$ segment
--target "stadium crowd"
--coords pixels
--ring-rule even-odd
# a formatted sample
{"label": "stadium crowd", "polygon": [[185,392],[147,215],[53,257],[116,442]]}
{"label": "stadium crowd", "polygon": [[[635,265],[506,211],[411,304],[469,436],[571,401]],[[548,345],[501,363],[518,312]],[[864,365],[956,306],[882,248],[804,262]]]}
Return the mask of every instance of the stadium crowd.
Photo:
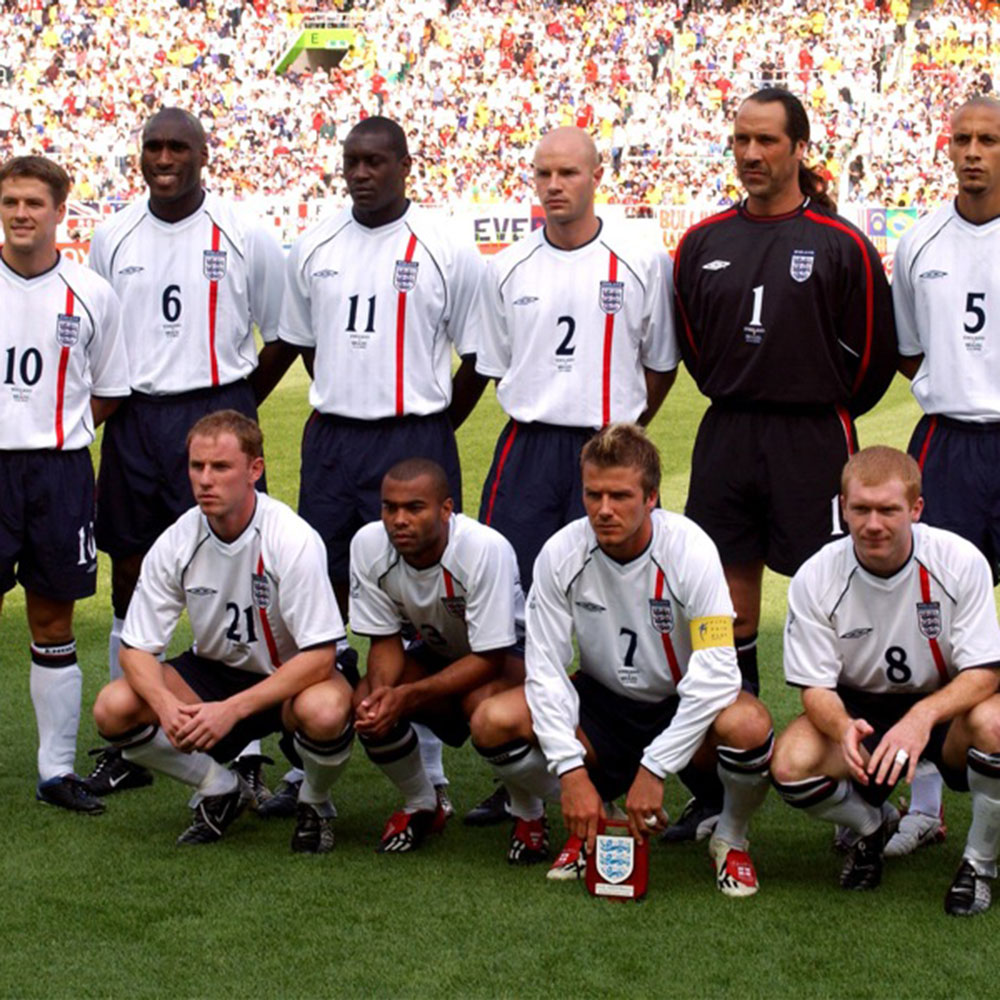
{"label": "stadium crowd", "polygon": [[468,203],[531,199],[530,151],[546,128],[575,123],[591,131],[609,165],[598,200],[639,204],[727,203],[738,197],[726,127],[739,97],[769,82],[788,86],[804,99],[815,124],[810,159],[824,170],[840,199],[884,205],[934,205],[948,187],[945,110],[973,91],[992,93],[997,67],[997,15],[960,0],[944,0],[917,14],[902,0],[889,4],[866,0],[784,0],[779,4],[747,3],[603,0],[590,3],[498,0],[446,4],[439,0],[403,0],[335,5],[358,31],[358,45],[332,70],[274,73],[310,8],[324,6],[285,0],[125,0],[121,2],[6,0],[0,52],[0,156],[31,152],[53,155],[70,168],[79,201],[129,200],[141,190],[137,153],[139,124],[160,104],[192,108],[211,134],[213,189],[227,197],[282,196],[294,203],[329,197],[343,201],[338,162],[345,124],[379,112],[401,121],[418,156],[412,192],[423,203]]}

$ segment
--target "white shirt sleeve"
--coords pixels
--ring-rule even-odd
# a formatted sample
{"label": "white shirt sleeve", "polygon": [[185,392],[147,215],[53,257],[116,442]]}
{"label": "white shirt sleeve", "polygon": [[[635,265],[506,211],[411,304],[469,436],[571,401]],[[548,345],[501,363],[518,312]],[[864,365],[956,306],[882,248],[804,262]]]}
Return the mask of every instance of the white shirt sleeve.
{"label": "white shirt sleeve", "polygon": [[915,311],[915,290],[911,279],[909,254],[907,250],[909,240],[900,245],[895,257],[893,270],[892,291],[898,350],[902,356],[915,356],[925,352],[925,348],[920,339],[919,327]]}
{"label": "white shirt sleeve", "polygon": [[346,638],[346,632],[329,579],[325,547],[319,535],[310,529],[302,533],[293,546],[288,544],[287,537],[280,543],[282,548],[279,587],[279,609],[281,618],[296,646],[300,650]]}
{"label": "white shirt sleeve", "polygon": [[275,239],[262,227],[256,226],[249,229],[246,235],[250,276],[250,295],[251,313],[265,343],[271,343],[278,339],[282,300],[285,282],[285,259],[283,251]]}
{"label": "white shirt sleeve", "polygon": [[644,326],[640,346],[640,361],[644,368],[659,372],[673,371],[679,366],[680,357],[674,328],[672,266],[671,258],[663,251],[655,255],[655,264],[650,270],[652,280],[646,294],[647,301],[644,313]]}
{"label": "white shirt sleeve", "polygon": [[481,547],[473,578],[469,583],[467,593],[466,619],[469,647],[474,652],[481,653],[508,648],[516,641],[514,604],[516,567],[513,551],[502,538],[498,537]]}
{"label": "white shirt sleeve", "polygon": [[110,263],[107,257],[107,241],[105,237],[103,227],[99,226],[93,233],[87,260],[88,266],[107,281],[111,282]]}
{"label": "white shirt sleeve", "polygon": [[287,257],[284,274],[285,278],[281,307],[279,329],[280,339],[288,343],[307,348],[316,346],[316,338],[311,315],[311,300],[308,284],[300,266],[299,261],[303,246],[300,239],[293,246]]}
{"label": "white shirt sleeve", "polygon": [[511,364],[511,345],[503,301],[499,291],[499,273],[494,261],[487,262],[477,298],[476,315],[478,342],[476,346],[476,370],[482,375],[495,378],[503,378]]}
{"label": "white shirt sleeve", "polygon": [[91,395],[102,398],[115,398],[130,395],[130,382],[127,355],[123,338],[120,302],[111,288],[104,285],[104,292],[96,304],[99,314],[95,316],[95,334],[87,348],[88,360],[91,371]]}
{"label": "white shirt sleeve", "polygon": [[784,632],[784,670],[787,682],[796,686],[836,689],[842,665],[838,648],[835,625],[822,612],[810,590],[816,587],[808,562],[793,578],[788,591],[788,610]]}
{"label": "white shirt sleeve", "polygon": [[[349,615],[352,631],[358,634],[372,636],[389,636],[400,632],[404,623],[393,602],[378,586],[373,573],[374,554],[365,543],[368,533],[367,526],[359,530],[351,540],[349,560],[350,570]],[[383,531],[382,524],[377,523],[378,530]]]}
{"label": "white shirt sleeve", "polygon": [[450,284],[453,297],[449,321],[449,335],[459,356],[465,356],[477,353],[478,297],[480,284],[484,274],[485,266],[478,251],[474,246],[462,244],[456,250]]}
{"label": "white shirt sleeve", "polygon": [[579,720],[579,697],[565,669],[573,660],[572,632],[573,620],[568,598],[560,586],[547,550],[544,546],[535,563],[533,581],[527,604],[526,617],[525,693],[532,720],[533,731],[546,758],[550,771],[557,776],[584,765],[585,749],[575,735]]}
{"label": "white shirt sleeve", "polygon": [[130,602],[122,632],[122,641],[129,646],[158,656],[166,649],[185,606],[185,596],[182,582],[177,569],[177,543],[181,540],[175,530],[169,528],[157,541],[143,559],[138,581]]}
{"label": "white shirt sleeve", "polygon": [[960,578],[962,587],[952,625],[952,665],[959,671],[970,667],[1000,665],[1000,625],[997,618],[991,572],[988,563],[976,550]]}
{"label": "white shirt sleeve", "polygon": [[[642,765],[661,778],[686,766],[702,743],[718,714],[737,700],[741,686],[741,678],[734,646],[726,645],[693,650],[688,661],[687,668],[677,688],[679,703],[676,713],[665,730],[651,742],[643,754]],[[693,528],[684,536],[683,555],[675,563],[679,565],[677,600],[684,606],[688,622],[703,618],[734,617],[732,602],[715,545],[701,529]]]}

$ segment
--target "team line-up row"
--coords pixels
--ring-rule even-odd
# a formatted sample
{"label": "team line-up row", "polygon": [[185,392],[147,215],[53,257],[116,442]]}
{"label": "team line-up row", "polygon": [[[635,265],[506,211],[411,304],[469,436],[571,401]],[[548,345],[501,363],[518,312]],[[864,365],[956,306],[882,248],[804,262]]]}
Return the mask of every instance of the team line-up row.
{"label": "team line-up row", "polygon": [[[24,585],[32,644],[31,689],[39,724],[39,799],[76,810],[101,811],[98,795],[149,780],[143,761],[197,786],[201,797],[185,842],[216,839],[247,797],[234,771],[218,767],[247,744],[235,722],[270,708],[305,776],[292,775],[298,850],[332,846],[326,782],[348,756],[354,731],[406,798],[380,841],[383,850],[410,850],[444,815],[410,722],[426,721],[448,741],[467,732],[504,777],[515,822],[510,859],[537,860],[548,850],[538,802],[558,792],[574,839],[554,870],[577,872],[602,803],[623,793],[634,833],[662,826],[662,777],[692,768],[703,777],[677,836],[718,823],[711,843],[720,889],[736,896],[757,891],[744,833],[768,770],[785,797],[855,830],[844,884],[876,885],[892,816],[867,785],[887,789],[925,754],[947,778],[969,750],[969,786],[994,781],[990,723],[997,656],[959,655],[946,636],[963,579],[919,555],[926,528],[892,530],[899,511],[965,535],[995,564],[992,517],[982,502],[999,413],[991,388],[992,246],[1000,213],[1000,109],[977,97],[955,111],[949,149],[959,183],[955,202],[917,224],[900,246],[891,294],[874,248],[829,205],[822,183],[802,162],[810,127],[801,103],[787,91],[766,88],[741,103],[734,120],[733,151],[746,200],[687,231],[674,258],[622,239],[594,211],[601,162],[587,133],[564,127],[542,137],[532,163],[546,225],[486,263],[438,229],[405,196],[411,163],[402,129],[386,118],[364,119],[347,136],[342,164],[352,205],[306,231],[285,262],[271,238],[201,186],[208,151],[199,121],[180,109],[161,109],[144,127],[141,164],[150,193],[96,230],[88,270],[60,257],[54,243],[70,181],[51,160],[17,157],[0,170],[6,373],[2,405],[3,586]],[[896,580],[917,571],[913,613],[899,626],[921,634],[926,650],[869,624],[849,627],[850,650],[805,639],[804,712],[771,754],[768,711],[753,698],[763,565],[793,575],[844,527],[853,539],[822,549],[858,560],[849,580]],[[201,417],[225,409],[249,416],[300,353],[311,376],[311,416],[303,441],[299,515],[320,535],[324,574],[356,631],[374,636],[365,677],[351,695],[349,655],[330,680],[332,618],[284,611],[277,560],[311,565],[307,556],[264,552],[269,533],[280,550],[313,535],[289,511],[252,489],[263,473],[260,449],[233,415],[197,431]],[[595,428],[650,419],[666,396],[681,358],[711,403],[695,442],[686,520],[656,511],[652,476],[626,484],[648,442],[634,429],[594,436]],[[920,468],[867,469],[857,477],[867,490],[898,485],[903,499],[865,498],[871,528],[854,530],[840,471],[857,446],[852,418],[877,404],[899,366],[927,414],[910,444]],[[95,591],[97,546],[112,556],[111,676],[94,712],[112,747],[85,782],[72,775],[81,686],[72,631],[73,601]],[[443,553],[471,525],[509,543],[528,602],[527,683],[497,615],[482,640],[469,638],[481,608],[465,591],[476,564],[450,566]],[[461,492],[454,432],[492,377],[507,417],[483,491],[479,524],[451,513]],[[949,912],[977,912],[987,906],[996,853],[974,818],[964,863],[948,895]],[[940,833],[940,777],[916,778],[913,809],[897,835],[913,845]],[[156,658],[186,605],[199,650],[165,668]],[[445,619],[422,621],[401,595],[408,586],[430,590]],[[87,445],[104,419],[97,508]],[[581,668],[567,681],[568,628],[581,639]],[[252,563],[224,581],[215,579],[218,555]],[[619,589],[636,585],[646,595],[618,617]],[[887,568],[881,555],[893,539],[905,538],[903,561]],[[234,515],[232,490],[248,481],[246,519]],[[841,589],[836,603],[811,612],[831,622],[848,607]],[[790,606],[788,641],[810,614]],[[424,563],[431,523],[445,545]],[[395,624],[365,623],[366,600]],[[939,748],[927,734],[954,719]],[[433,719],[447,703],[461,725]],[[463,359],[452,378],[451,348]]]}

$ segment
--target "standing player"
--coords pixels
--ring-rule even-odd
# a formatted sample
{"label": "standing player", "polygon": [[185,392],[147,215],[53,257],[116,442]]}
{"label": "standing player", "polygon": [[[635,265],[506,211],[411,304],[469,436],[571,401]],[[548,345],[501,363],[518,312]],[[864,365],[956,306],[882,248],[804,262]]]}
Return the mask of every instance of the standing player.
{"label": "standing player", "polygon": [[558,529],[581,515],[579,453],[583,444],[598,429],[615,420],[649,423],[674,381],[678,360],[670,311],[668,256],[661,250],[637,244],[632,234],[613,230],[595,214],[594,197],[603,172],[595,145],[583,129],[563,126],[543,136],[533,156],[535,188],[546,215],[546,225],[489,260],[481,301],[477,371],[498,380],[498,400],[510,419],[499,438],[482,496],[479,520],[501,531],[514,545],[525,590],[530,589],[533,563],[544,542]]}
{"label": "standing player", "polygon": [[[388,820],[378,851],[403,852],[417,848],[428,832],[440,830],[446,819],[424,766],[411,723],[418,719],[450,745],[459,746],[469,737],[468,719],[483,699],[524,682],[523,655],[513,649],[524,611],[514,551],[503,535],[454,511],[447,476],[437,463],[416,457],[392,466],[382,481],[382,520],[363,527],[352,540],[350,606],[352,630],[371,639],[366,675],[355,693],[355,727],[368,755],[405,796],[405,805]],[[419,634],[419,642],[406,644],[405,637]]]}
{"label": "standing player", "polygon": [[[824,543],[843,532],[836,507],[840,469],[857,444],[853,418],[874,406],[890,384],[897,359],[889,288],[877,252],[858,230],[832,212],[822,181],[803,164],[810,128],[802,103],[785,90],[768,88],[743,101],[736,115],[733,150],[738,173],[748,195],[743,203],[690,227],[679,244],[674,264],[678,338],[684,360],[700,389],[712,402],[701,424],[694,447],[686,513],[709,533],[719,550],[736,611],[735,638],[742,676],[749,691],[760,690],[756,648],[764,565],[789,576]],[[719,806],[721,787],[702,789],[667,839],[683,839],[704,834]]]}
{"label": "standing player", "polygon": [[[923,472],[926,522],[956,532],[975,544],[991,564],[994,582],[1000,577],[1000,355],[992,345],[1000,326],[993,306],[1000,301],[1000,278],[995,273],[1000,254],[1000,102],[980,96],[962,105],[952,117],[949,153],[959,181],[956,200],[921,220],[901,239],[895,259],[893,290],[901,371],[912,380],[912,391],[925,414],[915,429],[908,448]],[[890,857],[944,840],[940,778],[932,774],[916,776],[909,810],[885,850]]]}
{"label": "standing player", "polygon": [[[333,848],[329,789],[345,767],[352,749],[351,686],[335,668],[336,647],[345,631],[326,574],[325,550],[317,534],[285,505],[255,490],[264,468],[261,432],[255,422],[229,409],[208,415],[196,423],[188,435],[189,479],[197,503],[159,538],[145,558],[123,630],[121,660],[124,676],[103,688],[93,709],[99,731],[129,759],[195,787],[198,798],[192,822],[177,843],[198,844],[217,841],[253,796],[240,773],[223,767],[249,740],[282,730],[291,737],[306,772],[298,798],[298,820],[292,840],[293,851],[322,854]],[[193,648],[163,664],[160,660],[185,609],[193,630]]]}
{"label": "standing player", "polygon": [[[472,739],[510,790],[515,821],[508,858],[514,864],[541,860],[548,851],[543,799],[558,795],[571,838],[548,875],[554,878],[580,877],[584,853],[592,850],[603,803],[628,792],[625,804],[632,836],[642,838],[664,827],[663,783],[667,775],[717,769],[726,790],[723,811],[709,846],[720,891],[729,896],[749,896],[758,890],[757,876],[747,851],[748,819],[765,798],[773,729],[766,707],[741,687],[732,634],[732,605],[717,553],[706,533],[685,518],[656,508],[661,466],[655,447],[635,425],[613,424],[585,444],[581,457],[585,517],[571,523],[546,542],[538,558],[526,616],[526,686],[485,701],[472,718]],[[574,659],[573,634],[579,648],[579,670],[570,678],[567,673]]]}
{"label": "standing player", "polygon": [[873,446],[858,453],[845,465],[841,501],[850,536],[824,547],[792,578],[783,659],[788,682],[801,688],[804,712],[777,739],[772,767],[773,783],[786,801],[820,819],[849,826],[857,835],[839,879],[843,889],[873,889],[881,882],[884,846],[890,827],[883,805],[900,777],[912,781],[921,758],[934,761],[952,788],[972,791],[972,819],[961,864],[944,901],[946,913],[969,916],[988,909],[1000,838],[1000,639],[988,564],[972,544],[952,533],[917,523],[921,512],[920,471],[913,459],[894,449]]}
{"label": "standing player", "polygon": [[[473,408],[486,382],[475,375],[475,349],[469,321],[482,267],[476,248],[458,242],[406,196],[406,183],[412,164],[404,131],[391,119],[375,116],[358,123],[348,135],[343,147],[343,171],[353,205],[315,224],[296,243],[289,254],[280,339],[300,350],[311,376],[310,402],[314,409],[303,434],[299,513],[320,532],[327,546],[330,575],[342,612],[347,612],[349,546],[355,532],[380,515],[380,482],[388,468],[407,457],[425,456],[445,468],[455,504],[461,506],[461,478],[454,432]],[[440,744],[424,742],[435,781],[446,803]],[[463,358],[457,373],[451,376],[452,348]]]}
{"label": "standing player", "polygon": [[0,170],[0,214],[4,235],[0,259],[3,311],[0,317],[0,348],[5,369],[0,407],[0,591],[5,594],[18,581],[24,586],[31,643],[30,687],[39,733],[37,800],[88,814],[104,812],[103,802],[88,792],[74,772],[82,680],[73,632],[74,601],[95,593],[97,564],[93,535],[94,479],[89,449],[96,428],[128,394],[128,370],[122,343],[119,304],[107,282],[58,253],[56,231],[65,216],[70,178],[60,166],[43,157],[25,156],[9,160]]}
{"label": "standing player", "polygon": [[[255,418],[256,404],[266,396],[295,355],[277,342],[284,263],[280,247],[262,227],[247,225],[232,206],[202,188],[202,172],[209,158],[204,130],[195,116],[176,108],[164,108],[148,121],[142,133],[141,167],[150,195],[121,211],[94,232],[89,265],[112,284],[120,297],[133,394],[104,430],[98,487],[97,545],[111,556],[113,621],[109,644],[111,677],[118,676],[118,649],[122,626],[144,554],[161,532],[194,503],[186,470],[185,433],[201,415],[229,406]],[[122,763],[119,754],[103,753],[87,783],[96,795],[148,783],[149,776]],[[260,791],[259,760],[247,762],[247,774]],[[257,324],[266,345],[258,360],[252,327]]]}

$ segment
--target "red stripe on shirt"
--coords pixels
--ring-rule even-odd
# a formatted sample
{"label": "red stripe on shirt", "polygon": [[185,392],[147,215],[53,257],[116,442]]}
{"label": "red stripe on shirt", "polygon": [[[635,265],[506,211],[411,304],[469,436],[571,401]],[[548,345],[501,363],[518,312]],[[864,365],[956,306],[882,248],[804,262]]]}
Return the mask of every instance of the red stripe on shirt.
{"label": "red stripe on shirt", "polygon": [[[607,426],[610,422],[611,368],[615,316],[615,312],[606,312],[603,356],[602,397],[602,426]],[[608,279],[609,283],[617,282],[618,257],[610,251]]]}
{"label": "red stripe on shirt", "polygon": [[[218,280],[211,280],[209,287],[208,321],[209,329],[209,348],[211,372],[211,381],[213,386],[219,385],[218,364],[216,350],[216,331],[218,296]],[[221,231],[218,226],[213,224],[212,233],[212,251],[219,251]]]}
{"label": "red stripe on shirt", "polygon": [[511,428],[510,433],[501,451],[489,497],[485,517],[485,524],[490,525],[495,500],[504,466],[514,440],[517,434],[518,426],[515,420],[511,420]]}
{"label": "red stripe on shirt", "polygon": [[936,430],[938,423],[937,415],[932,415],[930,419],[927,431],[917,462],[921,471],[923,471],[926,458],[931,440]]}
{"label": "red stripe on shirt", "polygon": [[[258,613],[261,627],[269,653],[272,665],[276,668],[280,667],[281,663],[273,633],[266,615],[266,609],[263,607],[258,607]],[[257,572],[257,576],[264,576],[264,566],[262,554],[258,557]]]}
{"label": "red stripe on shirt", "polygon": [[[676,687],[681,681],[681,673],[671,639],[668,633],[661,632],[661,639],[673,681]],[[656,600],[662,600],[665,584],[665,577],[663,571],[658,566],[654,596]]]}
{"label": "red stripe on shirt", "polygon": [[855,451],[853,431],[851,418],[846,408],[838,405],[835,409],[842,426],[845,435],[846,451],[849,457],[853,455]]}
{"label": "red stripe on shirt", "polygon": [[[70,355],[70,347],[63,345],[60,352],[56,391],[55,422],[56,448],[61,449],[64,443],[64,408],[66,377]],[[71,288],[67,287],[64,314],[68,317],[72,317],[74,313],[75,296]]]}
{"label": "red stripe on shirt", "polygon": [[[401,290],[398,294],[396,336],[396,375],[395,384],[396,406],[396,415],[401,417],[404,413],[404,378],[405,336],[405,314],[407,293]],[[416,234],[410,234],[404,259],[407,263],[412,261],[417,243]]]}
{"label": "red stripe on shirt", "polygon": [[848,226],[834,219],[806,210],[804,216],[814,222],[831,227],[848,235],[856,244],[861,252],[865,267],[866,280],[865,297],[865,343],[852,391],[857,392],[867,372],[870,360],[874,323],[874,283],[872,265],[867,248],[861,236]]}
{"label": "red stripe on shirt", "polygon": [[[949,677],[945,660],[936,638],[928,638],[928,643],[942,684],[948,683]],[[924,603],[930,602],[931,595],[929,574],[925,566],[920,565],[919,574],[922,599]]]}

